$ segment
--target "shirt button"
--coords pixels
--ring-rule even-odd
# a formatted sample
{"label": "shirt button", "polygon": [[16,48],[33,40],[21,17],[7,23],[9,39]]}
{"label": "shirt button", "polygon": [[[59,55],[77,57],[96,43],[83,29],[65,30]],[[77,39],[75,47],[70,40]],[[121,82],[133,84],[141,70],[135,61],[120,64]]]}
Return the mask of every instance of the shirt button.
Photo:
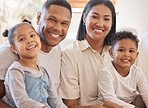
{"label": "shirt button", "polygon": [[42,93],[44,93],[42,89],[41,92]]}
{"label": "shirt button", "polygon": [[41,76],[40,79],[43,79],[43,76]]}

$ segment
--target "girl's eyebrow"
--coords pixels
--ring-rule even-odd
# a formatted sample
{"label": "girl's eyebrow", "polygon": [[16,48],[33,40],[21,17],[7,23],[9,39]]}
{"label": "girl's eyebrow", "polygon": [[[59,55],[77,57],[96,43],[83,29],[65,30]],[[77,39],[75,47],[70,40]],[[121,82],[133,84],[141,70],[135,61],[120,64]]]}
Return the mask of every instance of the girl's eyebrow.
{"label": "girl's eyebrow", "polygon": [[[18,35],[17,39],[20,38],[20,37],[25,35],[26,34],[21,34],[19,35]],[[28,32],[31,33],[36,32],[32,30],[33,31]]]}
{"label": "girl's eyebrow", "polygon": [[18,35],[17,39],[18,39],[25,34],[20,34],[22,35]]}

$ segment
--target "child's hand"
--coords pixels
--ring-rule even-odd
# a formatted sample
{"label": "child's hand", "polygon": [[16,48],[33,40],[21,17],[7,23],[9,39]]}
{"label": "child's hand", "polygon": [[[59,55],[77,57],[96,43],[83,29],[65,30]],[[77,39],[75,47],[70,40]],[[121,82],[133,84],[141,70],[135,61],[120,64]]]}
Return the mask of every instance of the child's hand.
{"label": "child's hand", "polygon": [[43,107],[41,108],[49,108],[45,106]]}
{"label": "child's hand", "polygon": [[124,108],[112,102],[105,102],[105,104],[103,106],[107,108]]}

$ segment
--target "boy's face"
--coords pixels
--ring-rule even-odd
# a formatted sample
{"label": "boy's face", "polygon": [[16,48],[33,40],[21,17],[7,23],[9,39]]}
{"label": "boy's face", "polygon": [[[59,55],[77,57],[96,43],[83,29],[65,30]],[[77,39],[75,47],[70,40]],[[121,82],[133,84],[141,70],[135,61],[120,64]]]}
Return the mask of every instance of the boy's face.
{"label": "boy's face", "polygon": [[14,44],[15,45],[11,46],[12,51],[16,53],[18,53],[19,57],[22,58],[27,58],[31,59],[32,58],[37,57],[38,54],[41,48],[41,45],[40,38],[36,33],[34,29],[30,26],[26,24],[24,24],[20,26],[14,31],[14,36],[13,40]]}
{"label": "boy's face", "polygon": [[136,44],[133,40],[129,39],[124,39],[117,41],[117,42],[114,47],[112,51],[111,48],[109,52],[110,54],[113,59],[113,63],[115,67],[117,70],[120,69],[124,69],[122,68],[126,69],[130,69],[131,65],[132,65],[134,64],[136,59],[138,55]]}
{"label": "boy's face", "polygon": [[60,6],[56,5],[52,5],[46,10],[45,8],[44,11],[42,13],[38,13],[38,19],[37,23],[39,28],[38,27],[39,34],[42,40],[42,49],[43,47],[45,48],[41,50],[43,50],[48,46],[54,47],[55,46],[58,44],[65,38],[68,31],[68,29],[70,25],[71,20],[71,16],[70,12],[67,8]]}

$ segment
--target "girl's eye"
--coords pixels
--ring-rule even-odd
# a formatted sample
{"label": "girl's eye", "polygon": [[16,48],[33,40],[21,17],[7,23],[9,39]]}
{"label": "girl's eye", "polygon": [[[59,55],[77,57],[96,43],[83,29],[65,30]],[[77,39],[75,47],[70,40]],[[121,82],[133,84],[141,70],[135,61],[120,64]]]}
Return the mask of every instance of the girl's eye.
{"label": "girl's eye", "polygon": [[18,41],[24,41],[26,39],[22,38]]}
{"label": "girl's eye", "polygon": [[33,34],[29,37],[34,37],[36,35],[34,34]]}

